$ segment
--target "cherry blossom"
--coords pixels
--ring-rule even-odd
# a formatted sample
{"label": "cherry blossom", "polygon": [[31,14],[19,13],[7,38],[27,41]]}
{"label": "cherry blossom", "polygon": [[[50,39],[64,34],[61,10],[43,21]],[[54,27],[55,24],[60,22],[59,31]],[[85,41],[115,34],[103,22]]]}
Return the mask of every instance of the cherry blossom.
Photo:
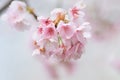
{"label": "cherry blossom", "polygon": [[[86,6],[81,3],[83,2],[78,2],[80,3],[75,4],[75,6],[69,10],[68,11],[60,8],[57,8],[52,11],[50,16],[45,18],[46,17],[38,17],[39,25],[36,29],[34,34],[33,35],[33,39],[35,42],[36,49],[33,51],[33,55],[40,56],[42,57],[43,61],[47,61],[52,64],[58,64],[75,61],[76,60],[80,58],[84,50],[84,47],[86,43],[88,37],[89,38],[91,36],[89,31],[91,30],[90,23],[85,21],[83,16],[81,16],[81,12],[83,12],[82,9]],[[69,15],[69,13],[70,12],[74,15]],[[77,24],[80,23],[79,25]],[[72,9],[72,13],[71,11]],[[72,20],[71,18],[72,16]]]}
{"label": "cherry blossom", "polygon": [[71,8],[70,7],[69,14],[71,15],[72,19],[76,19],[82,17],[84,17],[85,14],[84,13],[82,10],[84,7],[85,9],[85,4],[83,4],[82,0],[81,1],[77,3]]}
{"label": "cherry blossom", "polygon": [[37,18],[39,19],[38,20],[42,26],[47,26],[52,23],[54,22],[49,18],[46,18],[42,16]]}

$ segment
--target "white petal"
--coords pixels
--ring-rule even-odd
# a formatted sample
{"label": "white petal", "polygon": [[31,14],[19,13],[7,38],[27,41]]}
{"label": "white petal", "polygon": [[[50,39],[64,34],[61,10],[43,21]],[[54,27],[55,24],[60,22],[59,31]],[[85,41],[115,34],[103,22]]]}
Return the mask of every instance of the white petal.
{"label": "white petal", "polygon": [[85,38],[91,38],[91,36],[90,32],[84,32],[83,35]]}
{"label": "white petal", "polygon": [[40,55],[40,51],[37,49],[36,48],[33,52],[32,56]]}

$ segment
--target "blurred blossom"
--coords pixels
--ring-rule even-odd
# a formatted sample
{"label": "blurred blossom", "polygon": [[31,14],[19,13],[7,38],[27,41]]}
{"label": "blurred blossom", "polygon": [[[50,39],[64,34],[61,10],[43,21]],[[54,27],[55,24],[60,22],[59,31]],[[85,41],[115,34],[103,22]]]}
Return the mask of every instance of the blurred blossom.
{"label": "blurred blossom", "polygon": [[13,1],[10,5],[6,12],[3,14],[1,18],[3,18],[1,19],[5,21],[16,29],[22,31],[28,29],[33,25],[34,25],[36,21],[32,15],[27,11],[27,6],[24,2],[20,1]]}
{"label": "blurred blossom", "polygon": [[110,65],[111,66],[116,70],[119,72],[120,72],[120,54],[113,54],[109,56],[108,61]]}
{"label": "blurred blossom", "polygon": [[92,29],[93,37],[98,40],[102,40],[109,39],[113,36],[117,34],[114,34],[119,31],[120,27],[120,18],[119,20],[120,15],[118,14],[120,14],[120,10],[119,6],[120,4],[120,0],[102,0],[98,1],[98,0],[97,1],[95,0],[90,1],[92,2],[91,4],[89,0],[88,2],[88,6],[86,10],[87,10],[87,15],[89,20],[92,24],[93,29],[92,27]]}

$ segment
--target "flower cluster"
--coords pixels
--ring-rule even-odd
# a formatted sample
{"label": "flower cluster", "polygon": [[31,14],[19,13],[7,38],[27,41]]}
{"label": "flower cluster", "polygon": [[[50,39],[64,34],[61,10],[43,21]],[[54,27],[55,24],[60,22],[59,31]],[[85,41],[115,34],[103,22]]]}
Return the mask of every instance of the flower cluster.
{"label": "flower cluster", "polygon": [[[88,38],[91,36],[89,31],[90,31],[91,28],[88,22],[86,22],[84,18],[85,14],[84,14],[83,10],[85,6],[81,0],[81,1],[76,4],[71,8],[68,10],[66,10],[59,8],[54,9],[51,13],[49,17],[45,17],[41,16],[42,17],[37,17],[37,16],[31,8],[23,2],[21,1],[12,1],[12,2],[7,10],[5,14],[2,15],[2,19],[7,22],[16,29],[20,31],[23,31],[29,28],[31,28],[30,31],[33,31],[32,39],[34,44],[32,45],[34,48],[33,52],[33,56],[37,56],[41,60],[52,77],[56,78],[59,76],[56,71],[56,66],[53,66],[57,64],[62,64],[70,71],[72,71],[74,66],[73,65],[74,61],[80,58],[82,54],[83,53],[87,38]],[[32,25],[32,29],[31,27]]]}
{"label": "flower cluster", "polygon": [[63,9],[59,8],[54,9],[51,13],[50,16],[51,17],[38,17],[39,25],[35,31],[33,35],[33,38],[35,49],[33,53],[33,55],[38,55],[42,58],[41,59],[49,61],[51,63],[68,62],[70,62],[80,58],[83,52],[86,41],[86,39],[90,37],[90,33],[89,32],[91,28],[88,22],[85,22],[84,17],[85,15],[83,11],[81,10],[86,6],[81,2],[80,2],[76,4],[71,8],[67,11]]}
{"label": "flower cluster", "polygon": [[[15,28],[19,30],[23,30],[27,29],[32,25],[37,26],[38,24],[40,25],[36,28],[32,38],[33,38],[35,49],[33,52],[33,55],[40,55],[41,57],[41,59],[49,61],[50,63],[69,62],[73,61],[80,58],[83,52],[86,41],[87,38],[91,36],[90,35],[89,31],[91,27],[90,27],[88,22],[85,22],[84,18],[85,14],[84,15],[83,9],[85,6],[82,1],[81,1],[76,4],[71,8],[67,11],[63,9],[59,8],[54,9],[51,13],[50,16],[51,17],[37,17],[37,20],[35,20],[34,12],[23,2],[21,1],[13,1],[9,7],[5,14],[3,14],[2,19],[6,21],[10,24]],[[33,23],[38,23],[37,25]]]}

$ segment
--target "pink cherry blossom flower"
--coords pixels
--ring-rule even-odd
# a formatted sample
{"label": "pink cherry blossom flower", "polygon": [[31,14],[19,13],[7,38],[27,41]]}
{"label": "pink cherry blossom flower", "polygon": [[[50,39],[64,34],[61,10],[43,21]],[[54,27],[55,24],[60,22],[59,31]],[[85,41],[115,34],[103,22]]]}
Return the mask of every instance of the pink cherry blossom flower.
{"label": "pink cherry blossom flower", "polygon": [[53,23],[52,19],[51,21],[50,18],[45,18],[41,16],[42,17],[38,17],[38,20],[42,26],[48,26],[48,25]]}
{"label": "pink cherry blossom flower", "polygon": [[44,25],[37,27],[37,28],[33,35],[33,39],[36,41],[40,41],[44,39],[52,40],[56,40],[57,35],[56,37],[57,33],[57,32],[55,28],[55,26],[52,22],[52,24],[50,24],[47,26],[42,26]]}
{"label": "pink cherry blossom flower", "polygon": [[49,39],[55,37],[57,33],[55,27],[55,25],[50,25],[44,28],[44,37]]}
{"label": "pink cherry blossom flower", "polygon": [[78,19],[76,18],[84,17],[85,14],[84,13],[82,10],[84,7],[85,9],[85,4],[83,4],[82,0],[81,1],[77,3],[71,8],[70,7],[69,13],[73,20]]}
{"label": "pink cherry blossom flower", "polygon": [[62,22],[61,21],[58,25],[58,28],[57,29],[59,33],[62,38],[67,38],[68,39],[72,37],[75,31],[75,26],[70,23],[66,24]]}
{"label": "pink cherry blossom flower", "polygon": [[70,8],[70,13],[74,20],[75,19],[80,17],[78,16],[84,17],[84,13],[82,11],[81,12],[79,8],[75,7],[74,6],[71,10]]}
{"label": "pink cherry blossom flower", "polygon": [[33,34],[32,38],[34,41],[38,41],[43,39],[43,26],[42,28],[41,26],[36,29],[36,30]]}
{"label": "pink cherry blossom flower", "polygon": [[[34,34],[33,35],[33,41],[35,41],[35,46],[36,46],[33,52],[33,56],[38,56],[42,62],[46,64],[48,66],[47,69],[49,69],[50,73],[52,76],[56,76],[57,72],[53,70],[54,68],[50,66],[64,64],[65,65],[68,67],[69,66],[65,64],[68,63],[73,63],[75,60],[80,59],[84,51],[84,48],[87,40],[90,36],[90,32],[91,28],[89,23],[84,20],[84,16],[82,15],[82,11],[81,11],[84,7],[82,3],[80,2],[81,3],[77,4],[70,10],[72,10],[71,14],[73,15],[69,15],[69,10],[68,12],[65,10],[60,8],[56,9],[54,9],[51,13],[50,17],[47,18],[43,17],[38,17],[39,26],[36,29]],[[73,66],[71,64],[69,68]]]}

